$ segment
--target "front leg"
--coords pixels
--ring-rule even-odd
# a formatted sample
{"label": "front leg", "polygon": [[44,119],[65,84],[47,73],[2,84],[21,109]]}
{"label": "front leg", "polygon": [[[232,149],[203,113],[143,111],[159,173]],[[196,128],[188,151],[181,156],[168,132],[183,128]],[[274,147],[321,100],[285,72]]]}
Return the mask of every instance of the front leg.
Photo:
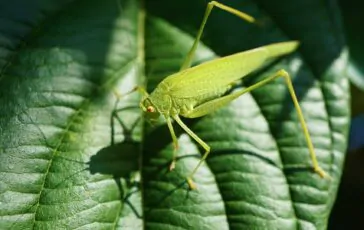
{"label": "front leg", "polygon": [[196,189],[196,185],[194,183],[192,179],[193,176],[201,165],[205,160],[209,154],[210,152],[210,146],[208,145],[202,140],[191,130],[187,127],[179,117],[180,116],[177,115],[173,116],[174,120],[189,134],[192,138],[204,148],[205,152],[203,156],[200,160],[196,167],[194,168],[192,172],[187,178],[187,182],[189,186],[192,190]]}
{"label": "front leg", "polygon": [[170,172],[171,171],[175,168],[177,155],[178,145],[178,141],[174,131],[173,126],[171,120],[169,116],[165,116],[166,121],[173,141],[174,150],[173,154],[173,158],[171,163],[169,167]]}

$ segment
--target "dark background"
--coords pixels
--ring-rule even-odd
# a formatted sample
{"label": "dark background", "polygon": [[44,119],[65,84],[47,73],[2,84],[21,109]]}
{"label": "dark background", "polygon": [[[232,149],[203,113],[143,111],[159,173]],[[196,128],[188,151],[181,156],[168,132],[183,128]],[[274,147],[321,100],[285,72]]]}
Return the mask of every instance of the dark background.
{"label": "dark background", "polygon": [[[352,94],[352,117],[355,119],[352,121],[348,151],[341,183],[330,219],[329,224],[329,230],[354,229],[360,229],[364,222],[364,212],[363,208],[364,200],[364,116],[364,91],[359,89],[358,85],[353,83],[351,86]],[[355,0],[339,0],[344,26],[346,33],[346,38],[349,45],[351,59],[354,59],[363,74],[364,67],[364,56],[363,52],[364,42],[364,2]]]}

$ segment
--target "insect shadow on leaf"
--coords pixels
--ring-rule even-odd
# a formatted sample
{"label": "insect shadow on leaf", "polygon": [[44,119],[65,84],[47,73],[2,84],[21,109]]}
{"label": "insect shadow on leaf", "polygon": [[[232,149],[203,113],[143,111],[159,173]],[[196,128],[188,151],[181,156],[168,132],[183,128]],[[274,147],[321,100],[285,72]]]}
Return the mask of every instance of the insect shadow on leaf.
{"label": "insect shadow on leaf", "polygon": [[[141,118],[137,117],[130,127],[125,124],[121,118],[123,112],[139,108],[136,106],[126,106],[118,109],[119,99],[118,97],[117,99],[110,117],[111,137],[110,145],[99,150],[95,155],[91,156],[90,161],[88,162],[90,174],[97,174],[95,173],[112,175],[120,193],[120,201],[128,205],[134,213],[136,217],[141,218],[142,216],[135,206],[128,199],[134,194],[140,192],[140,182],[138,178],[139,162],[140,142],[133,139],[133,133]],[[116,140],[117,130],[121,129],[123,140],[119,141]],[[118,125],[120,129],[116,129]]]}

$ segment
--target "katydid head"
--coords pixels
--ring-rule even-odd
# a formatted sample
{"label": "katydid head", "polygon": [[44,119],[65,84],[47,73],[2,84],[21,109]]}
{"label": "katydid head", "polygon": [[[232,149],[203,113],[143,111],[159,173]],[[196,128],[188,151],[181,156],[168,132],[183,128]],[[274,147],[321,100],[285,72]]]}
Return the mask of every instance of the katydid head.
{"label": "katydid head", "polygon": [[154,121],[158,120],[160,114],[156,108],[150,100],[149,98],[145,98],[145,99],[141,101],[140,106],[144,112],[145,116],[146,116],[147,120]]}

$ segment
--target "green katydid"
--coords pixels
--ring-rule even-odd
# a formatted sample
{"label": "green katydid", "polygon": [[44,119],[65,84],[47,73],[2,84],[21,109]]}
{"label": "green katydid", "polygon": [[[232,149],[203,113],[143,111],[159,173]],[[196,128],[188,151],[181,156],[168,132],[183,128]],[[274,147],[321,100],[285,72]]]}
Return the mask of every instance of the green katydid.
{"label": "green katydid", "polygon": [[203,20],[193,45],[183,63],[180,71],[165,78],[155,89],[150,95],[143,87],[135,87],[131,92],[138,90],[143,95],[139,105],[149,119],[155,119],[162,115],[165,119],[173,141],[175,151],[171,165],[170,170],[174,168],[176,160],[176,151],[178,148],[178,142],[172,124],[172,119],[178,123],[182,128],[186,132],[206,151],[199,162],[187,179],[190,189],[195,189],[196,187],[192,179],[196,172],[210,152],[210,147],[185,125],[180,116],[188,118],[197,118],[208,114],[220,108],[240,96],[264,85],[280,77],[284,78],[293,101],[306,140],[314,171],[322,177],[328,177],[324,170],[319,166],[311,139],[289,75],[286,71],[282,69],[271,76],[247,88],[239,90],[225,96],[225,94],[232,86],[235,82],[263,65],[266,61],[295,51],[299,44],[297,41],[282,42],[264,46],[217,59],[203,63],[197,66],[191,67],[191,62],[194,55],[209,15],[214,6],[237,16],[248,22],[255,22],[254,18],[244,13],[215,1],[210,1],[207,6]]}

